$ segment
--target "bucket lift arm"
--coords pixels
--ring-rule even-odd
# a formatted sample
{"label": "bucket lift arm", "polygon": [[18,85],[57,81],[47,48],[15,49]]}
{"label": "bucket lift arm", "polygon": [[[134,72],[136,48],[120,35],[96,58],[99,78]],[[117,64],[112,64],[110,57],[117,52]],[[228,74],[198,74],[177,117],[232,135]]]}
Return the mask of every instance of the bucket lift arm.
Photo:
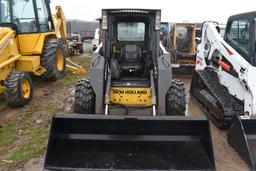
{"label": "bucket lift arm", "polygon": [[[0,63],[0,70],[8,65],[12,63],[20,58],[20,53],[19,55],[15,40],[14,39],[15,35],[15,31],[9,28],[0,28],[0,55],[2,58],[6,58],[7,59]],[[9,49],[6,49],[7,48]]]}
{"label": "bucket lift arm", "polygon": [[201,42],[198,47],[198,52],[196,62],[196,70],[203,70],[207,68],[210,68],[217,73],[220,84],[226,87],[231,95],[235,97],[244,103],[244,113],[247,115],[256,115],[256,68],[250,64],[240,55],[226,42],[222,39],[216,28],[218,27],[215,23],[211,22],[207,22],[203,24],[202,33],[202,38]]}

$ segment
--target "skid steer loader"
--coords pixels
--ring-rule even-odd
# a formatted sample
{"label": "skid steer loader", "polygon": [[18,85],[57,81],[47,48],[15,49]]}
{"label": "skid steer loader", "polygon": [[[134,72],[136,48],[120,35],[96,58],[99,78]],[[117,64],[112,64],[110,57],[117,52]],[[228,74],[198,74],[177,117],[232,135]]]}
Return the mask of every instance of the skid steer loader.
{"label": "skid steer loader", "polygon": [[[72,70],[76,69],[73,64],[68,64],[70,63],[69,59],[66,59],[66,49],[65,45],[66,37],[66,29],[65,18],[61,7],[56,7],[56,12],[52,17],[48,0],[43,0],[39,1],[35,0],[0,0],[0,94],[4,93],[5,98],[8,104],[12,106],[23,106],[29,103],[33,94],[33,88],[31,78],[29,73],[40,76],[45,80],[54,81],[62,77],[65,72],[66,66]],[[78,67],[77,69],[82,69]]]}
{"label": "skid steer loader", "polygon": [[201,42],[198,47],[198,52],[196,62],[196,70],[191,85],[191,96],[201,108],[218,127],[223,128],[230,128],[228,135],[228,141],[248,164],[249,164],[253,171],[256,169],[256,140],[255,136],[256,132],[256,122],[255,118],[256,112],[256,58],[256,42],[256,29],[255,25],[256,17],[256,12],[247,13],[231,16],[228,21],[225,35],[223,40],[218,32],[219,31],[218,24],[213,22],[204,22],[202,29],[202,35]]}
{"label": "skid steer loader", "polygon": [[171,58],[173,69],[173,74],[182,75],[192,75],[195,69],[196,49],[196,25],[191,23],[177,23],[173,25],[170,34],[171,32],[170,38],[171,36],[170,43],[170,50]]}
{"label": "skid steer loader", "polygon": [[160,43],[160,24],[161,10],[133,9],[108,9],[102,11],[103,27],[103,41],[94,53],[90,66],[90,79],[79,80],[76,86],[74,109],[76,114],[65,115],[60,113],[53,117],[44,167],[45,170],[116,170],[215,170],[209,122],[205,117],[193,118],[185,116],[186,103],[183,82],[172,79],[171,65],[169,55]]}

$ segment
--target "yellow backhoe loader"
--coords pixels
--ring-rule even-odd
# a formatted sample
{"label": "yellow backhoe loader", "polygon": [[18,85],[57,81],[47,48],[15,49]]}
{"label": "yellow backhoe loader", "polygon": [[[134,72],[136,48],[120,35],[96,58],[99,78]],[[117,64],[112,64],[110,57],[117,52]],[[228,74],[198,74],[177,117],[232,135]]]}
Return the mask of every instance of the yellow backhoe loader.
{"label": "yellow backhoe loader", "polygon": [[23,106],[29,103],[33,94],[33,88],[30,74],[42,77],[44,80],[53,81],[60,79],[65,72],[66,66],[73,71],[83,72],[82,68],[73,64],[66,56],[66,46],[65,44],[67,35],[66,30],[66,22],[64,14],[61,7],[57,6],[55,14],[52,16],[49,4],[50,0],[0,0],[0,94],[4,93],[5,98],[8,104],[12,106]]}

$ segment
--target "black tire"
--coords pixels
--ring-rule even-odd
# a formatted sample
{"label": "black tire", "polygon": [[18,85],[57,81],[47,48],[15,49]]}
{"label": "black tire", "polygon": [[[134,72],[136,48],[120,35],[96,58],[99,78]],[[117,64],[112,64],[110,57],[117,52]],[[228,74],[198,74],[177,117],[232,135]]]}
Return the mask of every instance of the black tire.
{"label": "black tire", "polygon": [[175,116],[185,116],[186,106],[186,96],[185,92],[184,83],[178,80],[174,80],[173,79],[172,84],[167,93],[166,98],[166,115]]}
{"label": "black tire", "polygon": [[[66,52],[62,43],[56,39],[52,39],[50,38],[45,41],[45,42],[41,58],[41,65],[47,70],[42,76],[43,79],[49,81],[55,81],[62,78],[64,76],[66,65]],[[58,66],[58,55],[61,54],[64,56],[60,58],[62,59],[63,57],[63,61],[60,68]]]}
{"label": "black tire", "polygon": [[89,80],[83,79],[78,81],[75,90],[75,94],[74,111],[75,113],[84,114],[95,114],[95,95],[93,90],[90,84]]}
{"label": "black tire", "polygon": [[[4,92],[5,98],[9,106],[20,107],[27,105],[31,100],[33,95],[33,90],[32,81],[30,75],[26,73],[15,71],[17,72],[12,72],[12,73],[8,75],[4,83],[5,89],[4,87]],[[25,92],[23,92],[23,82],[27,82],[26,83],[29,87],[30,90]]]}

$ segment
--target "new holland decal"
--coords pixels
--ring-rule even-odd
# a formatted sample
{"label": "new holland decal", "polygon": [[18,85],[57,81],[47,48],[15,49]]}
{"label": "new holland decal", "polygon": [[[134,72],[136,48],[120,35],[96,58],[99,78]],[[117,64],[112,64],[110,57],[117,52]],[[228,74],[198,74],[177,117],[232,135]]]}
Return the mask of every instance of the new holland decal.
{"label": "new holland decal", "polygon": [[116,94],[139,94],[137,95],[147,94],[147,91],[145,90],[113,90],[113,93]]}

